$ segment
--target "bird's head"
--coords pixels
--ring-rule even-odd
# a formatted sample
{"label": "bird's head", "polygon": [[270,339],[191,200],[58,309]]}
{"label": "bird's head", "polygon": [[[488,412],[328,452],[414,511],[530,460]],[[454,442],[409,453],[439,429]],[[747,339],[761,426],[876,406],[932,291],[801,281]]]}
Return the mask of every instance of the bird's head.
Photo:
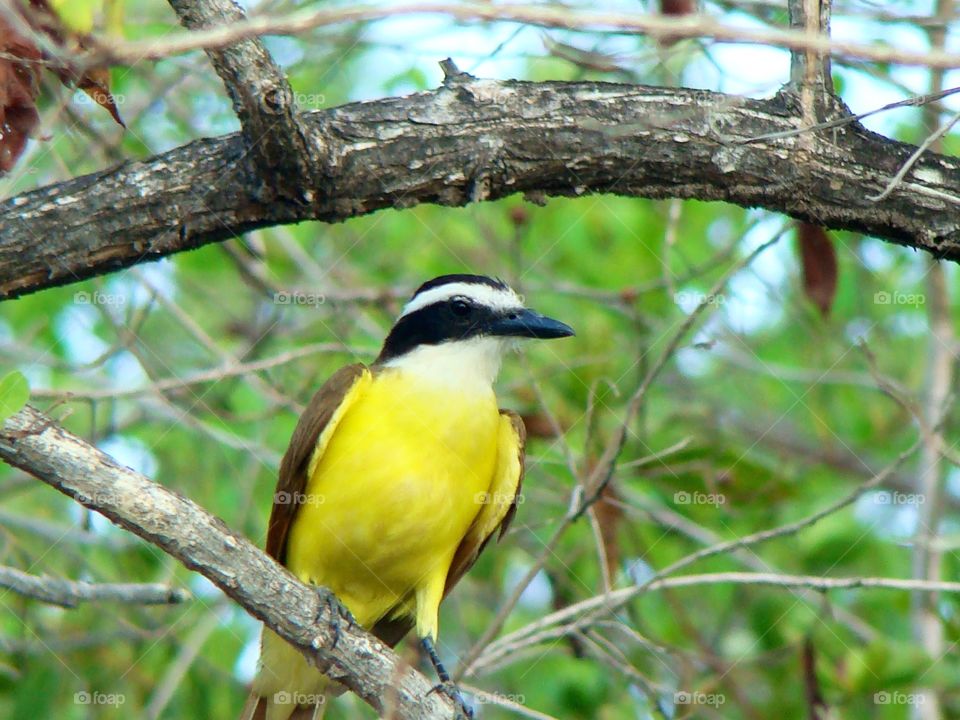
{"label": "bird's head", "polygon": [[575,335],[573,329],[564,323],[544,316],[526,307],[521,297],[503,281],[479,275],[456,274],[437,277],[421,285],[404,308],[385,341],[376,363],[390,367],[411,367],[415,364],[427,367],[431,364],[458,364],[474,365],[481,375],[488,375],[491,382],[498,369],[503,352],[521,338],[553,339]]}

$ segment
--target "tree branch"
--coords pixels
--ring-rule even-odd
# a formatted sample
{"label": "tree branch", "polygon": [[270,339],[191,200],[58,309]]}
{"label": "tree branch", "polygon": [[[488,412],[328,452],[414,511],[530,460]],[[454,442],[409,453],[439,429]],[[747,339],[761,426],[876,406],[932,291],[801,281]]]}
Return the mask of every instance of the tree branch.
{"label": "tree branch", "polygon": [[162,155],[32,191],[0,203],[0,298],[10,298],[226,239],[255,228],[312,219],[333,222],[391,207],[402,208],[423,202],[454,206],[526,192],[536,195],[573,196],[594,192],[653,198],[677,197],[727,201],[747,207],[759,206],[827,227],[857,230],[951,259],[960,260],[960,159],[927,153],[886,200],[874,204],[865,197],[881,191],[914,149],[866,131],[856,123],[834,130],[830,142],[818,142],[811,152],[800,153],[797,135],[750,143],[757,136],[801,127],[799,103],[789,92],[761,101],[703,91],[604,83],[539,83],[480,80],[461,74],[433,92],[350,105],[301,116],[311,142],[310,175],[324,180],[303,189],[313,197],[309,205],[280,201],[265,203],[258,200],[259,177],[244,159],[246,147],[238,135],[194,141]]}
{"label": "tree branch", "polygon": [[116,463],[113,459],[59,426],[29,405],[0,426],[0,458],[26,471],[180,560],[188,568],[202,574],[251,614],[290,642],[341,684],[345,685],[382,714],[388,707],[395,718],[425,720],[455,717],[452,703],[440,693],[429,693],[433,685],[422,675],[409,667],[382,642],[342,618],[333,618],[329,605],[334,596],[324,589],[301,584],[281,566],[193,502]]}
{"label": "tree branch", "polygon": [[[259,175],[266,185],[259,198],[265,202],[271,201],[276,193],[294,201],[302,201],[304,181],[309,176],[310,168],[306,134],[302,131],[291,88],[285,76],[258,38],[250,38],[221,49],[206,50],[233,103],[233,108],[241,123],[243,135]],[[233,0],[168,0],[186,27],[192,29],[213,28],[245,21],[245,14]]]}
{"label": "tree branch", "polygon": [[161,59],[193,50],[225,47],[243,39],[265,35],[294,35],[319,27],[419,14],[443,15],[458,21],[514,22],[533,26],[594,32],[619,32],[648,35],[657,39],[701,38],[715,41],[780,47],[875,62],[923,66],[929,68],[960,68],[960,55],[944,50],[917,50],[884,44],[832,39],[827,35],[810,35],[804,31],[736,26],[720,22],[706,14],[673,17],[645,12],[618,12],[585,10],[543,5],[429,2],[406,2],[393,5],[349,5],[340,7],[304,8],[278,17],[255,15],[244,21],[203,31],[167,34],[160,39],[124,41],[113,38],[100,44],[79,60],[89,65],[129,64],[149,59]]}
{"label": "tree branch", "polygon": [[163,584],[117,583],[95,583],[45,576],[36,576],[11,567],[0,566],[0,586],[8,589],[21,595],[64,607],[73,608],[83,602],[116,602],[132,604],[172,604],[184,602],[191,596],[186,590],[171,587]]}

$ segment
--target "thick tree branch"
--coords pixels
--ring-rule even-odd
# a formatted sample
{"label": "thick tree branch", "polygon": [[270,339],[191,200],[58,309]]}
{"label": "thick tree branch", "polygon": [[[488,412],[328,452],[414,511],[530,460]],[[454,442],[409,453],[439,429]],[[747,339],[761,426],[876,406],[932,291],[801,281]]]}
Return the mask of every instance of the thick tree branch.
{"label": "thick tree branch", "polygon": [[193,141],[168,153],[30,192],[0,203],[0,298],[16,296],[226,239],[254,228],[311,219],[338,221],[389,207],[404,208],[423,202],[453,206],[525,192],[536,198],[597,192],[652,198],[695,198],[762,207],[827,227],[860,231],[956,260],[960,258],[960,159],[926,153],[898,188],[880,203],[866,198],[881,191],[914,149],[869,132],[855,123],[833,129],[807,151],[800,152],[802,134],[750,142],[758,136],[802,128],[798,99],[786,91],[769,100],[754,100],[704,91],[603,83],[538,83],[479,80],[460,74],[434,92],[348,105],[303,116],[303,125],[316,140],[307,146],[326,149],[310,155],[311,177],[324,178],[304,191],[312,196],[311,204],[258,200],[259,179],[238,135]]}
{"label": "thick tree branch", "polygon": [[423,720],[454,717],[454,706],[441,693],[430,693],[432,685],[423,675],[404,665],[403,661],[380,641],[341,618],[335,630],[328,591],[302,585],[281,566],[193,502],[130,470],[28,406],[0,426],[0,459],[19,467],[172,555],[189,568],[202,574],[248,611],[319,664],[332,677],[355,692],[379,712],[392,712],[391,717]]}
{"label": "thick tree branch", "polygon": [[[311,152],[307,145],[307,136],[302,130],[289,83],[260,40],[253,37],[222,49],[212,49],[207,52],[230,97],[242,127],[242,133],[260,176],[266,185],[261,199],[268,202],[276,193],[295,201],[301,200],[305,179],[309,177]],[[169,0],[185,27],[192,29],[210,28],[228,25],[245,20],[245,14],[233,0]]]}

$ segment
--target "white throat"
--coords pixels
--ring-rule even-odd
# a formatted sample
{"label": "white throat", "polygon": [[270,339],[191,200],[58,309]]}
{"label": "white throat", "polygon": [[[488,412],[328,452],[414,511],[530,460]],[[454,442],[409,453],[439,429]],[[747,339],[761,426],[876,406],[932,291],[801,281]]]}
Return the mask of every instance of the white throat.
{"label": "white throat", "polygon": [[514,343],[513,339],[501,337],[478,337],[465,340],[450,341],[435,345],[422,345],[385,363],[384,367],[415,375],[432,384],[450,386],[466,390],[490,390],[499,371],[503,355]]}

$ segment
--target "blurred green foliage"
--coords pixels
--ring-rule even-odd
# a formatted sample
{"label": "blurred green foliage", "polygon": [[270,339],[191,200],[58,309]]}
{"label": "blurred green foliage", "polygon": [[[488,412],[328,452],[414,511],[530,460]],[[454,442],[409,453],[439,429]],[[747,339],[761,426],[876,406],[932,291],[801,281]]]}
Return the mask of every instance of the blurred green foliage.
{"label": "blurred green foliage", "polygon": [[[859,342],[867,342],[881,373],[918,398],[924,386],[928,348],[927,258],[871,238],[835,232],[840,284],[829,318],[822,318],[803,295],[794,237],[785,218],[718,204],[591,196],[532,205],[516,198],[459,209],[428,207],[382,212],[335,226],[312,223],[268,229],[148,265],[1,304],[0,370],[18,369],[29,379],[35,403],[111,454],[197,502],[262,544],[278,463],[301,408],[328,375],[345,362],[372,360],[405,295],[423,280],[444,272],[472,271],[505,277],[537,308],[576,326],[574,341],[529,348],[525,359],[508,358],[499,385],[502,405],[520,410],[538,429],[558,421],[563,437],[540,431],[529,442],[524,500],[510,534],[484,556],[443,608],[441,653],[453,666],[478,638],[562,521],[577,482],[589,472],[622,423],[629,398],[713,284],[763,241],[783,236],[748,267],[740,267],[663,368],[632,424],[613,483],[612,514],[573,523],[505,623],[507,634],[605,590],[598,541],[601,526],[611,534],[612,587],[625,588],[701,548],[804,518],[844,496],[895,459],[918,435],[910,414],[881,391]],[[477,707],[480,720],[516,717],[497,697],[557,718],[719,717],[726,718],[806,717],[809,709],[802,661],[805,644],[814,649],[813,674],[828,706],[843,718],[906,718],[918,683],[943,691],[950,717],[960,717],[956,653],[930,659],[913,639],[908,594],[868,588],[820,593],[750,585],[716,584],[645,592],[577,634],[518,647],[465,680],[488,695]],[[206,582],[161,553],[16,470],[0,468],[0,543],[4,563],[31,572],[93,581],[164,582],[192,589],[195,599],[181,606],[152,608],[91,604],[64,611],[0,590],[0,716],[15,718],[230,718],[240,713],[254,659],[258,626]],[[130,131],[123,133],[99,110],[50,83],[42,108],[49,137],[32,145],[19,171],[0,181],[4,197],[236,128],[229,104],[204,57],[194,54],[114,70],[112,88]],[[701,561],[683,572],[748,571],[836,577],[909,577],[917,504],[909,501],[917,459],[910,458],[885,486],[797,534]],[[316,110],[367,96],[424,90],[438,83],[439,72],[416,56],[394,64],[389,39],[356,25],[269,40],[305,109]],[[516,55],[517,74],[533,79],[642,79],[672,76],[649,41],[632,37],[638,68],[608,75],[552,57]],[[123,30],[129,38],[162,37],[175,23],[164,5],[127,2]],[[938,601],[949,645],[960,639],[956,600],[945,594]],[[327,717],[373,717],[369,709],[345,696]],[[955,533],[958,503],[954,468],[945,500],[946,528]],[[217,368],[221,377],[195,384],[184,379]],[[956,578],[957,557],[948,552],[943,577]],[[926,133],[909,123],[898,130],[913,142]],[[314,299],[305,304],[277,299],[293,291]],[[701,55],[688,43],[677,49],[685,62]],[[948,438],[957,434],[953,411],[943,422]],[[237,363],[262,363],[263,369],[236,372]]]}

